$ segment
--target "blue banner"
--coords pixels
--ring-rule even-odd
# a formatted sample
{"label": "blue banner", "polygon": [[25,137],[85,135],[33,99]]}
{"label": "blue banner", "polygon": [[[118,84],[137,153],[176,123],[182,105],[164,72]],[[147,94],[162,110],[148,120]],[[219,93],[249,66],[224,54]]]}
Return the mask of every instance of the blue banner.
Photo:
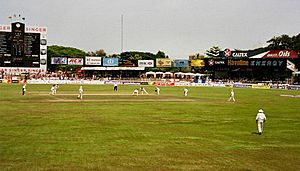
{"label": "blue banner", "polygon": [[113,67],[118,66],[119,66],[118,62],[118,58],[103,58],[103,66],[115,66]]}
{"label": "blue banner", "polygon": [[173,60],[173,67],[188,67],[188,60]]}

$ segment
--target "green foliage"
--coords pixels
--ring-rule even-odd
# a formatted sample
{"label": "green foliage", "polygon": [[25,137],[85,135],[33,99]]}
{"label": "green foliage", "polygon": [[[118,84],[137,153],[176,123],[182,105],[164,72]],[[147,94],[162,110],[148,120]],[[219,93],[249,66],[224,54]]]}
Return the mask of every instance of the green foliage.
{"label": "green foliage", "polygon": [[52,45],[53,46],[48,46],[48,58],[51,57],[55,57],[55,56],[59,57],[63,56],[70,57],[85,57],[86,53],[82,50],[76,48],[70,47],[66,47],[62,46]]}
{"label": "green foliage", "polygon": [[211,58],[214,57],[218,57],[219,56],[220,48],[218,46],[214,46],[212,47],[208,50],[206,51],[206,55]]}
{"label": "green foliage", "polygon": [[158,51],[156,55],[156,58],[168,58],[165,54],[164,52],[160,51]]}
{"label": "green foliage", "polygon": [[300,32],[298,35],[294,36],[291,37],[285,34],[282,35],[277,37],[274,37],[266,42],[269,43],[268,48],[270,50],[297,50],[299,53],[300,49]]}
{"label": "green foliage", "polygon": [[106,57],[106,52],[102,49],[98,50],[97,49],[94,53],[93,51],[87,53],[87,56],[93,56]]}

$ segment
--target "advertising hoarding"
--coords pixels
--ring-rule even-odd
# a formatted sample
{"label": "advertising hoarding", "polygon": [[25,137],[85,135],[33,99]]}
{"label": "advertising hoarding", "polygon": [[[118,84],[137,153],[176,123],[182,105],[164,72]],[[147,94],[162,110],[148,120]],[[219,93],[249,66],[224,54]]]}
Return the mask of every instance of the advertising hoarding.
{"label": "advertising hoarding", "polygon": [[57,65],[60,64],[68,64],[68,58],[64,57],[51,57],[51,64]]}
{"label": "advertising hoarding", "polygon": [[171,59],[165,58],[157,58],[156,61],[156,67],[172,67],[172,63]]}
{"label": "advertising hoarding", "polygon": [[195,60],[192,60],[191,62],[191,66],[196,67],[201,67],[205,66],[205,64],[204,60],[200,60],[199,59]]}
{"label": "advertising hoarding", "polygon": [[100,57],[87,57],[89,56],[85,57],[85,65],[101,65],[102,63],[102,58]]}
{"label": "advertising hoarding", "polygon": [[83,65],[83,58],[68,58],[68,65]]}
{"label": "advertising hoarding", "polygon": [[286,60],[282,59],[251,59],[249,62],[249,66],[254,67],[286,67],[287,64]]}
{"label": "advertising hoarding", "polygon": [[138,66],[141,67],[154,67],[154,61],[152,60],[138,60]]}
{"label": "advertising hoarding", "polygon": [[103,58],[103,66],[119,66],[118,59],[119,58]]}
{"label": "advertising hoarding", "polygon": [[249,65],[249,61],[247,60],[228,60],[228,66],[248,66]]}
{"label": "advertising hoarding", "polygon": [[290,58],[288,59],[294,58],[298,58],[298,52],[294,50],[274,50],[270,51],[261,58]]}
{"label": "advertising hoarding", "polygon": [[214,67],[223,67],[227,66],[227,60],[215,59],[211,59],[213,58],[205,60],[205,66]]}
{"label": "advertising hoarding", "polygon": [[173,60],[173,67],[177,67],[181,68],[188,67],[189,62],[188,64],[189,61],[187,60],[183,60],[177,59],[179,60]]}
{"label": "advertising hoarding", "polygon": [[238,58],[248,58],[249,56],[248,51],[238,51],[236,50],[232,51],[231,49],[227,48],[225,50],[220,52],[220,55],[225,57]]}

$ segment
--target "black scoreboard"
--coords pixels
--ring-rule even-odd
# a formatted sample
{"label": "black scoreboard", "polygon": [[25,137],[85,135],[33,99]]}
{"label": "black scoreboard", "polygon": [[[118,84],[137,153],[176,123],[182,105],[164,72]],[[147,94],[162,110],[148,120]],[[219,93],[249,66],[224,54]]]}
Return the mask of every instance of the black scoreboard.
{"label": "black scoreboard", "polygon": [[40,42],[41,38],[40,37],[40,33],[26,33],[25,30],[25,24],[18,22],[14,23],[12,23],[11,28],[11,32],[0,32],[0,67],[26,67],[39,68],[40,66]]}

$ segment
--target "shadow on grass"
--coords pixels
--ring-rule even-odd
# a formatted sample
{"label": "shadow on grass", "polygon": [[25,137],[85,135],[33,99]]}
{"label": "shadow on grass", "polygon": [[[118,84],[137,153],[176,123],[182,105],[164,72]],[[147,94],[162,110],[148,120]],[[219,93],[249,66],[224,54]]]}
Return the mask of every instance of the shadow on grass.
{"label": "shadow on grass", "polygon": [[259,135],[259,133],[257,132],[253,132],[250,134],[255,134]]}

